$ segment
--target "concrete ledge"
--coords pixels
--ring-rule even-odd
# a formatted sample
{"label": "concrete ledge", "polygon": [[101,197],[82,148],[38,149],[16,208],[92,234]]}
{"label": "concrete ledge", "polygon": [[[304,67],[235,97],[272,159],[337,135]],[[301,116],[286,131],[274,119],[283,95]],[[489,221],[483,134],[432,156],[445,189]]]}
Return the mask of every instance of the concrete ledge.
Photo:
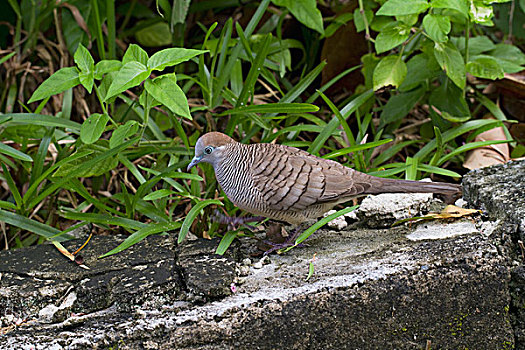
{"label": "concrete ledge", "polygon": [[[478,217],[446,222],[429,222],[387,229],[366,229],[324,230],[309,241],[309,246],[260,261],[247,254],[254,241],[239,242],[224,256],[214,256],[215,241],[189,241],[176,249],[170,237],[155,236],[121,254],[100,261],[95,258],[122,239],[115,237],[96,237],[83,253],[86,262],[93,270],[85,271],[66,260],[51,245],[0,253],[0,349],[103,349],[111,347],[122,349],[270,349],[283,348],[306,349],[423,349],[430,345],[432,349],[510,349],[520,344],[519,309],[525,278],[511,238],[510,218]],[[315,253],[315,274],[306,282],[309,263]]]}

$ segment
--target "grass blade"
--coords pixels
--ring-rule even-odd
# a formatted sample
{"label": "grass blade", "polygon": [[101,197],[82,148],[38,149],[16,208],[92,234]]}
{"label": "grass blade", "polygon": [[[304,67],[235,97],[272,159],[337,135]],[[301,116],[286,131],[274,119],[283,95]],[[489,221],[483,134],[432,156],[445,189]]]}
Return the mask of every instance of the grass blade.
{"label": "grass blade", "polygon": [[197,216],[204,207],[214,204],[219,205],[224,205],[218,200],[210,199],[201,201],[194,206],[187,215],[182,224],[178,237],[177,243],[180,244],[184,239],[189,231],[191,225]]}

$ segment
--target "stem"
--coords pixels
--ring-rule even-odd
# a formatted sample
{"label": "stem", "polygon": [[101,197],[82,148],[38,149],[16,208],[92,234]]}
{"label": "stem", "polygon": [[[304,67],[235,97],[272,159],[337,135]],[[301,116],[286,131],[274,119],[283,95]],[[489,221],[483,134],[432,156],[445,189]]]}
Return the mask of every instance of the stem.
{"label": "stem", "polygon": [[106,6],[108,30],[108,59],[116,59],[116,34],[115,11],[115,0],[106,0]]}
{"label": "stem", "polygon": [[98,6],[98,2],[97,0],[93,0],[91,1],[93,8],[95,17],[96,25],[96,40],[100,58],[103,60],[105,59],[105,55],[103,38],[102,29],[102,24],[100,20],[100,14]]}
{"label": "stem", "polygon": [[105,104],[103,101],[98,88],[96,84],[94,84],[94,89],[96,93],[98,99],[100,103],[102,110],[104,114],[108,115],[109,119],[114,126],[117,127],[118,125],[109,114],[107,111]]}
{"label": "stem", "polygon": [[365,39],[367,40],[368,44],[369,54],[371,51],[371,47],[370,43],[371,39],[368,21],[366,16],[364,7],[363,2],[363,0],[358,0],[360,13],[363,19],[363,21],[365,28]]}
{"label": "stem", "polygon": [[465,64],[467,64],[469,60],[469,45],[470,27],[470,17],[469,19],[468,17],[466,26],[465,43]]}

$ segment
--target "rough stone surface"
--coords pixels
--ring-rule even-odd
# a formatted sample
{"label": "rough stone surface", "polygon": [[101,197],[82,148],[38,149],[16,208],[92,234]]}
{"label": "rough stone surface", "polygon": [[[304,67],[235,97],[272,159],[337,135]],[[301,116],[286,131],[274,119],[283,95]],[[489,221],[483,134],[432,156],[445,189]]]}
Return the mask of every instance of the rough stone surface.
{"label": "rough stone surface", "polygon": [[463,180],[464,196],[471,206],[485,210],[486,215],[493,219],[503,220],[504,224],[499,233],[504,240],[511,241],[509,245],[512,251],[507,254],[515,260],[511,274],[512,278],[510,283],[512,300],[510,307],[511,317],[515,333],[516,349],[525,349],[525,268],[523,264],[525,257],[525,161],[517,161],[499,165],[475,170],[466,175]]}
{"label": "rough stone surface", "polygon": [[[245,247],[254,241],[242,241],[231,246],[226,257],[213,254],[218,242],[201,240],[187,242],[175,249],[169,236],[154,236],[115,256],[96,260],[98,256],[123,240],[117,237],[95,237],[82,253],[90,271],[83,270],[60,255],[53,246],[47,245],[0,253],[0,349],[261,349],[423,349],[430,345],[432,349],[499,349],[524,348],[525,274],[518,245],[521,201],[515,192],[523,190],[523,179],[517,177],[514,186],[496,182],[505,187],[506,215],[499,215],[497,200],[478,201],[476,193],[483,197],[484,185],[473,184],[485,175],[480,173],[467,176],[464,183],[469,204],[485,208],[487,215],[440,222],[413,223],[393,228],[374,228],[319,231],[303,248],[261,259],[247,255]],[[499,168],[502,176],[523,166],[518,162]],[[310,262],[316,273],[306,282]],[[81,243],[74,241],[65,245],[72,250]]]}

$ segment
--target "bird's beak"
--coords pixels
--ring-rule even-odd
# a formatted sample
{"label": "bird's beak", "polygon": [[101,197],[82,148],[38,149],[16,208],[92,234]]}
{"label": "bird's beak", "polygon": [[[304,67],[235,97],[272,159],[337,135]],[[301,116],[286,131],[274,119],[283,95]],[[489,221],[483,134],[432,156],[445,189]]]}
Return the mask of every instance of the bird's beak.
{"label": "bird's beak", "polygon": [[195,156],[188,165],[187,170],[188,171],[195,166],[202,160],[202,156]]}

